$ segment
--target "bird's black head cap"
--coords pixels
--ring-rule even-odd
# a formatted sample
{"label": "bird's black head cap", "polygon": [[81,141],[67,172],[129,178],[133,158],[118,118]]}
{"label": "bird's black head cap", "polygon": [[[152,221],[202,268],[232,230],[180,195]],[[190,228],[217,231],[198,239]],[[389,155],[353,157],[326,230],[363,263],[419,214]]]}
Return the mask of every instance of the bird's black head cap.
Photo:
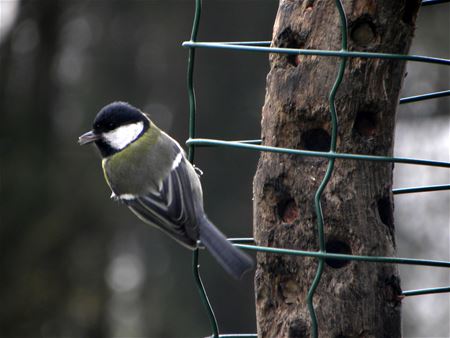
{"label": "bird's black head cap", "polygon": [[102,133],[110,131],[115,129],[118,127],[129,124],[139,122],[143,122],[145,127],[144,129],[148,129],[149,121],[141,111],[128,103],[124,102],[114,102],[107,105],[100,110],[95,119],[93,123],[93,131],[96,133]]}
{"label": "bird's black head cap", "polygon": [[[92,130],[94,134],[100,134],[108,132],[125,125],[139,122],[143,122],[144,128],[140,135],[147,131],[150,126],[150,121],[139,109],[125,102],[113,102],[102,108],[97,115],[93,123],[93,128]],[[115,149],[102,138],[98,138],[95,142],[102,156],[103,157],[107,157],[119,151],[119,149]]]}

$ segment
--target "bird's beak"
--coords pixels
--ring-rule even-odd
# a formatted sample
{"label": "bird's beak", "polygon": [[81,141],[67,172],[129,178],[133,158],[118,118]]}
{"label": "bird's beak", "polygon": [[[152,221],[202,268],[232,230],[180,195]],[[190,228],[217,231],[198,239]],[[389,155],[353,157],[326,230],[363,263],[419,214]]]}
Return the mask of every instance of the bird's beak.
{"label": "bird's beak", "polygon": [[81,146],[82,145],[88,144],[100,139],[101,137],[101,135],[100,134],[96,134],[92,131],[88,131],[79,137],[78,142]]}

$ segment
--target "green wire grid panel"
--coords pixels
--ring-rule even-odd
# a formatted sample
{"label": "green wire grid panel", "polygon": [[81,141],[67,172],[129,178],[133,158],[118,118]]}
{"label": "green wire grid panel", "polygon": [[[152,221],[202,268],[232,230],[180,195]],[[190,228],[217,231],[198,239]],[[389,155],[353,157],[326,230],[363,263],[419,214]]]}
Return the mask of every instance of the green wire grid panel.
{"label": "green wire grid panel", "polygon": [[[355,57],[404,60],[408,61],[450,66],[450,60],[426,56],[360,52],[352,52],[347,50],[347,39],[348,31],[346,15],[341,0],[335,0],[335,4],[340,20],[341,42],[341,50],[320,50],[281,48],[270,47],[270,41],[224,42],[197,42],[197,38],[202,8],[202,0],[195,0],[195,11],[191,36],[190,40],[183,42],[182,46],[189,49],[187,77],[187,82],[189,101],[189,140],[185,143],[189,146],[188,158],[193,163],[196,147],[225,147],[257,151],[295,154],[301,156],[321,157],[328,159],[328,168],[315,195],[314,204],[317,221],[316,228],[319,240],[319,251],[309,251],[257,246],[252,238],[230,238],[234,245],[243,249],[268,253],[293,255],[316,258],[319,262],[316,274],[307,295],[307,304],[311,320],[311,333],[314,338],[318,337],[319,331],[313,301],[315,291],[321,278],[325,259],[331,259],[357,261],[424,266],[450,268],[450,261],[389,257],[348,255],[326,252],[322,210],[320,202],[322,193],[332,175],[335,159],[387,162],[450,168],[450,162],[411,158],[379,156],[356,154],[340,153],[336,152],[337,127],[337,114],[335,106],[335,95],[342,81],[347,59]],[[195,54],[197,48],[222,49],[245,52],[314,55],[326,57],[339,57],[339,70],[334,84],[329,94],[329,105],[331,121],[331,137],[330,152],[325,152],[263,146],[260,140],[246,140],[232,141],[196,138],[196,101],[194,87],[194,76]],[[193,252],[192,263],[192,268],[195,281],[203,304],[207,312],[213,337],[257,337],[257,334],[220,334],[216,318],[200,276],[199,269],[199,248]],[[393,189],[393,194],[399,194],[442,191],[450,189],[450,184]],[[443,97],[450,96],[450,90],[439,91],[400,99],[400,104],[405,104]],[[449,287],[428,288],[416,290],[402,291],[402,297],[450,292]],[[450,0],[422,0],[422,7],[450,2]]]}

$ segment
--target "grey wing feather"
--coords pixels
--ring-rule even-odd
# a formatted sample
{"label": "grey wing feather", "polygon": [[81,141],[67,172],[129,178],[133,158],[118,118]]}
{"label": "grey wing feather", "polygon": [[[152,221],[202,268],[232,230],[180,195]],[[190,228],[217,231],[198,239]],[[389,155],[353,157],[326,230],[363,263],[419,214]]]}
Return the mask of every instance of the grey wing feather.
{"label": "grey wing feather", "polygon": [[198,202],[191,186],[188,164],[184,157],[176,168],[172,170],[167,178],[163,180],[161,189],[156,192],[149,192],[145,195],[139,196],[132,199],[124,200],[125,204],[141,219],[146,222],[157,227],[184,245],[190,248],[195,247],[199,234],[196,210],[197,209],[194,203]]}

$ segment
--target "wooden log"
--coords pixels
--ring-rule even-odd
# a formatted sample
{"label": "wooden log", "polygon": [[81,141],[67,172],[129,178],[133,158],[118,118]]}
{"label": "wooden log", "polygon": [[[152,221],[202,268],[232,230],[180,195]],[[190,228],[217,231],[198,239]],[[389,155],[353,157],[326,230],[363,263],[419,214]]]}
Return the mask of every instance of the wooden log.
{"label": "wooden log", "polygon": [[[326,251],[359,255],[396,256],[394,230],[392,184],[393,164],[348,160],[336,160],[333,174],[321,198],[324,217]],[[339,57],[295,56],[272,54],[270,58],[270,70],[267,79],[265,103],[262,112],[262,145],[311,150],[326,151],[330,149],[331,124],[328,96],[338,72]],[[386,264],[327,260],[313,302],[317,316],[320,337],[401,337],[401,291],[397,266]],[[324,176],[328,159],[268,153],[261,154],[254,182],[254,234],[257,245],[304,250],[318,250],[317,219],[314,209],[314,195]],[[392,156],[396,110],[405,69],[405,61],[358,58],[349,58],[342,84],[337,93],[336,103],[338,118],[337,152]],[[317,259],[266,253],[259,253],[255,282],[258,337],[309,337],[311,332],[311,322],[306,303],[307,294],[317,270]],[[408,52],[414,32],[414,24],[420,4],[420,0],[350,0],[344,2],[348,23],[348,50],[404,54]],[[339,50],[341,42],[338,11],[333,0],[298,1],[281,0],[273,30],[272,46],[294,48]]]}

